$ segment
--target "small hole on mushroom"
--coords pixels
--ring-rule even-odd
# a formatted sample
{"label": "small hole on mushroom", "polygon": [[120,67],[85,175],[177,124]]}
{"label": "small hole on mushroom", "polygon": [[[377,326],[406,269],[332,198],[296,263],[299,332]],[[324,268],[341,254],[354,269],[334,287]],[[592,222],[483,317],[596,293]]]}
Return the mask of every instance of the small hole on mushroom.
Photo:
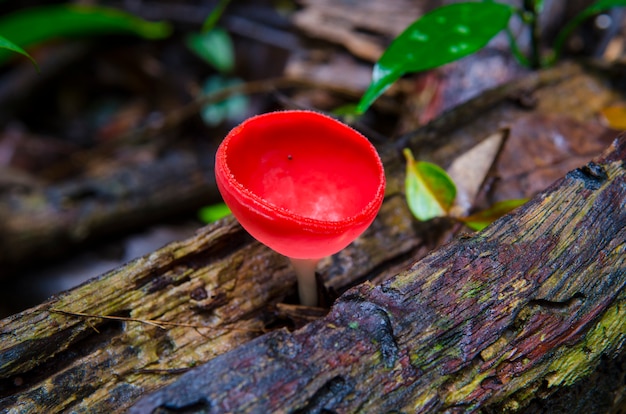
{"label": "small hole on mushroom", "polygon": [[292,160],[293,158],[291,154],[287,155],[288,160]]}

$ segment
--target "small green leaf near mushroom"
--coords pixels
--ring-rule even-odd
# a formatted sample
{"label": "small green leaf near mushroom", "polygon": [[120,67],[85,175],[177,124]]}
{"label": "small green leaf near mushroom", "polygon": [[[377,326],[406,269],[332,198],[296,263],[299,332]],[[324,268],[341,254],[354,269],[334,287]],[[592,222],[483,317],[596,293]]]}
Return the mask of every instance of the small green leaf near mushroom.
{"label": "small green leaf near mushroom", "polygon": [[478,231],[482,230],[494,221],[504,215],[509,213],[514,209],[524,204],[529,200],[526,199],[512,199],[499,202],[496,203],[489,208],[466,217],[458,217],[457,219],[472,229]]}
{"label": "small green leaf near mushroom", "polygon": [[425,221],[438,217],[442,217],[447,216],[456,196],[456,188],[454,183],[445,171],[437,165],[428,162],[416,161],[410,149],[405,148],[403,153],[407,161],[406,171],[405,188],[407,203],[412,213],[418,220]]}

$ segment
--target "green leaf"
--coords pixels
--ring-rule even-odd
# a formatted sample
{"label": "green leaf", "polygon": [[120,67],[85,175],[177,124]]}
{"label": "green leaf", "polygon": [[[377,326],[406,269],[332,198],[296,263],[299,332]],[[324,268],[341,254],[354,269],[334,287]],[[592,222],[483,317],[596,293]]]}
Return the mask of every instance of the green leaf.
{"label": "green leaf", "polygon": [[356,115],[356,104],[352,103],[348,103],[340,106],[332,110],[333,115],[337,116],[338,117],[351,116],[351,117]]}
{"label": "green leaf", "polygon": [[230,2],[230,0],[220,0],[218,4],[209,15],[205,21],[202,28],[202,32],[207,32],[212,30],[215,26],[223,14],[227,6]]}
{"label": "green leaf", "polygon": [[407,161],[405,185],[405,189],[408,206],[413,214],[418,220],[424,221],[439,217],[447,216],[456,196],[456,188],[453,182],[445,171],[437,165],[426,162],[416,162],[410,149],[406,148],[403,152]]}
{"label": "green leaf", "polygon": [[[74,36],[84,36],[98,34],[127,33],[150,39],[154,39],[167,37],[171,32],[171,26],[163,22],[150,22],[116,9],[95,6],[73,5],[48,5],[18,11],[4,16],[0,20],[0,33],[17,45],[24,48],[55,38]],[[10,55],[9,51],[0,50],[0,62],[5,61]]]}
{"label": "green leaf", "polygon": [[585,9],[568,22],[558,34],[554,44],[554,50],[553,55],[547,64],[554,64],[558,59],[562,51],[565,42],[572,32],[577,27],[585,20],[594,15],[605,11],[615,7],[626,7],[626,0],[598,0]]}
{"label": "green leaf", "polygon": [[510,212],[514,209],[526,203],[529,199],[513,199],[499,202],[487,209],[467,217],[457,218],[469,227],[474,230],[479,231],[483,229],[497,219]]}
{"label": "green leaf", "polygon": [[0,48],[4,49],[21,54],[26,57],[30,60],[37,70],[39,70],[38,66],[36,62],[27,52],[4,37],[0,35]]}
{"label": "green leaf", "polygon": [[534,0],[534,9],[538,12],[536,13],[541,13],[543,10],[545,1],[543,0]]}
{"label": "green leaf", "polygon": [[424,15],[413,23],[391,43],[374,67],[372,81],[357,107],[358,112],[362,113],[394,82],[406,73],[422,71],[438,67],[473,53],[485,46],[495,35],[507,26],[513,10],[510,6],[499,3],[483,3],[468,2],[447,5],[436,9]]}
{"label": "green leaf", "polygon": [[[216,126],[227,120],[236,122],[240,122],[245,116],[249,107],[249,100],[246,95],[237,93],[231,95],[222,101],[204,105],[201,109],[200,113],[203,120],[208,126]],[[215,75],[208,78],[203,85],[203,91],[207,96],[218,92],[226,88],[240,85],[244,82],[237,78],[227,78],[220,75]]]}
{"label": "green leaf", "polygon": [[626,7],[626,0],[598,0],[581,13],[582,14],[591,12],[591,14],[598,13],[602,12],[614,7]]}
{"label": "green leaf", "polygon": [[507,28],[505,32],[507,36],[509,42],[509,46],[513,55],[519,64],[527,68],[530,68],[530,62],[528,58],[523,54],[510,28]]}
{"label": "green leaf", "polygon": [[208,224],[212,223],[224,217],[228,216],[231,212],[229,208],[224,203],[220,203],[201,208],[198,213],[200,220]]}
{"label": "green leaf", "polygon": [[222,73],[230,72],[234,66],[234,49],[230,35],[224,30],[220,28],[215,28],[210,31],[202,33],[193,33],[187,36],[186,42],[187,46],[201,58],[214,67]]}

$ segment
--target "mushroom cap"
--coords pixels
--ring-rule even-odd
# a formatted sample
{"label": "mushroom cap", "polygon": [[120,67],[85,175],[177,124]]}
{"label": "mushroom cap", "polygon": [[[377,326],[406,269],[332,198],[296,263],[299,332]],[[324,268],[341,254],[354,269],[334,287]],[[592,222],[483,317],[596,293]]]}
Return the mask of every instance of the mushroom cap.
{"label": "mushroom cap", "polygon": [[385,179],[382,163],[373,145],[360,133],[333,118],[311,111],[279,111],[252,117],[233,129],[222,142],[217,151],[215,169],[218,188],[224,200],[240,223],[252,236],[274,250],[288,257],[303,259],[321,258],[338,252],[359,236],[373,221],[381,206],[384,197]]}

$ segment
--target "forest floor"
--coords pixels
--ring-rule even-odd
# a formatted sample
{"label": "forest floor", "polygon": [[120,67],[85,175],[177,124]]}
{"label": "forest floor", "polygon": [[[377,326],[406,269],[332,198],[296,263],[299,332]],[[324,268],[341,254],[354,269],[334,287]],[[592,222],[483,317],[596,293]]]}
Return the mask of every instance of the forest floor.
{"label": "forest floor", "polygon": [[[326,112],[357,101],[370,82],[372,67],[390,41],[420,15],[438,5],[433,1],[341,2],[307,0],[296,4],[248,1],[230,3],[218,23],[230,36],[234,49],[234,65],[229,71],[217,70],[187,47],[191,35],[197,34],[217,2],[101,2],[150,20],[168,22],[174,30],[170,36],[155,41],[127,35],[75,36],[70,39],[49,41],[29,50],[40,66],[39,74],[24,58],[13,58],[0,69],[0,212],[1,316],[11,315],[173,241],[188,237],[204,224],[197,215],[200,208],[220,202],[211,175],[214,153],[222,138],[234,126],[253,114],[288,108],[310,109]],[[572,97],[590,109],[568,114],[550,110],[508,122],[509,138],[497,159],[475,158],[470,163],[489,165],[489,177],[482,176],[481,198],[471,202],[472,212],[504,199],[530,197],[557,179],[602,151],[617,133],[602,116],[604,109],[622,105],[622,92],[572,86]],[[442,114],[486,90],[530,74],[509,53],[507,40],[503,34],[478,53],[435,70],[402,78],[360,119],[350,121],[378,146],[398,141]],[[572,53],[615,61],[623,56],[624,26],[617,21],[623,15],[614,13],[613,29],[578,33],[572,42]],[[544,28],[549,35],[568,15],[554,7],[545,11]],[[447,168],[461,155],[442,152],[427,157]],[[521,105],[537,108],[537,96],[519,96]],[[215,102],[215,92],[232,86],[225,102]],[[433,239],[448,240],[451,236],[438,234]],[[155,196],[158,186],[168,189]]]}

